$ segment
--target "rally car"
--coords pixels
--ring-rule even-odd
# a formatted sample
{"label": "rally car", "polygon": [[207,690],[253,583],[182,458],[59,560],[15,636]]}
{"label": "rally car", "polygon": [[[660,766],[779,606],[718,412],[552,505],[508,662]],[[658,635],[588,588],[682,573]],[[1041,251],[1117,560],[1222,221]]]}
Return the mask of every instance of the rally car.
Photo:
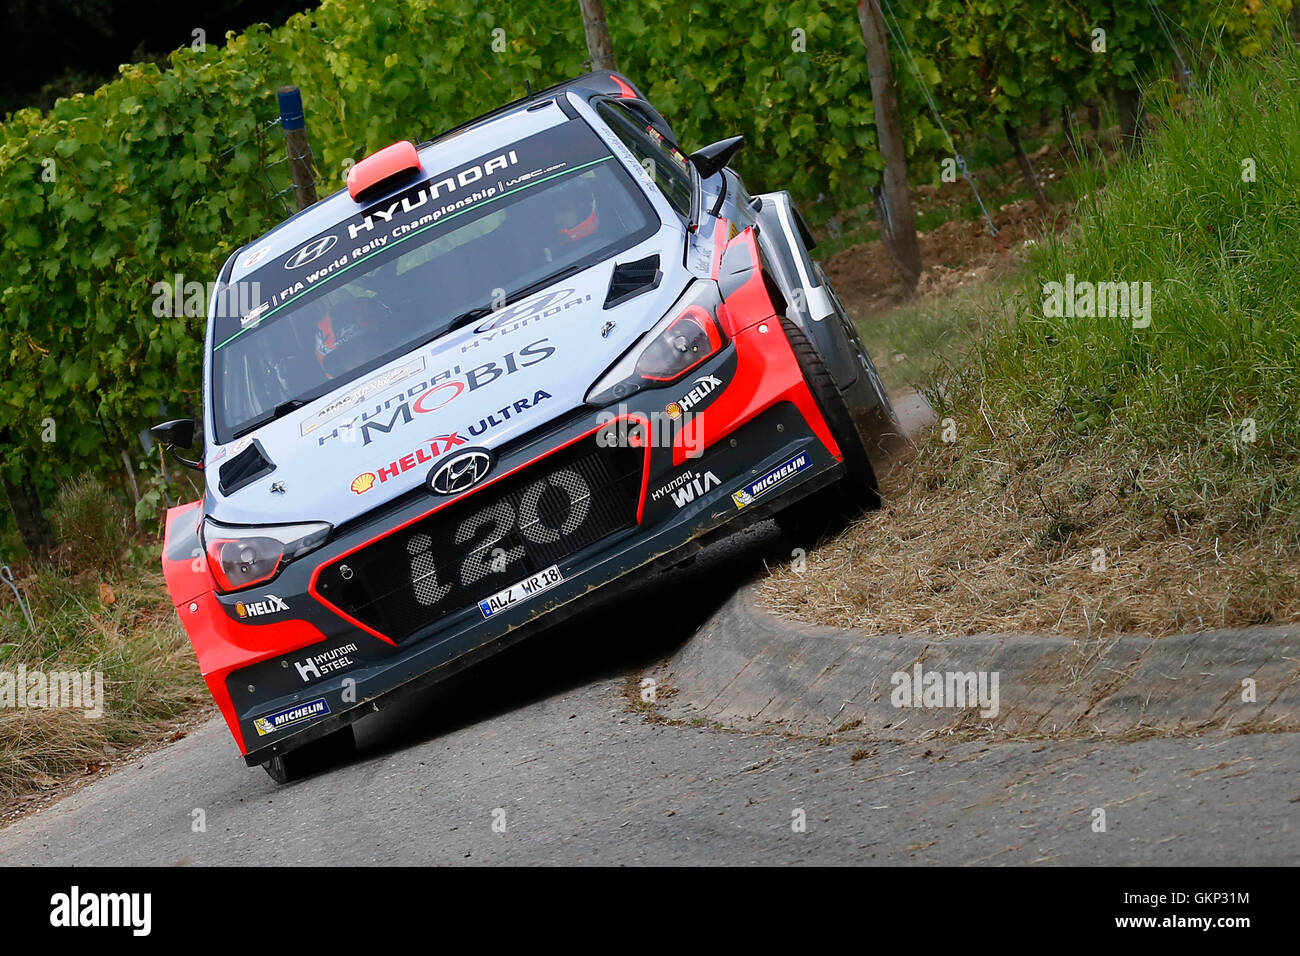
{"label": "rally car", "polygon": [[854,328],[810,251],[814,241],[785,191],[752,196],[727,164],[742,144],[737,136],[684,155],[669,124],[627,78],[602,71],[537,92],[420,145],[400,141],[354,164],[342,189],[232,254],[220,273],[206,331],[201,459],[183,457],[201,427],[186,419],[153,429],[178,459],[206,475],[204,496],[168,513],[163,559],[166,582],[209,687],[245,760],[283,782],[333,761],[351,746],[354,720],[571,614],[596,590],[648,565],[680,564],[711,537],[775,514],[793,520],[877,504],[875,473],[899,430],[887,395]]}

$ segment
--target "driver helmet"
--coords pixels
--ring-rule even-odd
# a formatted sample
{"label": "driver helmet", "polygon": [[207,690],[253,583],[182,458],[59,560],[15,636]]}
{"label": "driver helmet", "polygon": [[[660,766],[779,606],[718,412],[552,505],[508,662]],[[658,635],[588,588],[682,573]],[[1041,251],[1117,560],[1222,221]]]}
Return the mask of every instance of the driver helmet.
{"label": "driver helmet", "polygon": [[589,182],[582,176],[575,176],[555,187],[553,194],[553,208],[558,232],[569,241],[576,241],[592,235],[598,229],[598,222],[596,198]]}
{"label": "driver helmet", "polygon": [[349,371],[356,364],[355,359],[363,336],[375,327],[376,305],[372,300],[363,298],[346,298],[329,306],[318,321],[315,334],[315,350],[318,363],[329,379]]}

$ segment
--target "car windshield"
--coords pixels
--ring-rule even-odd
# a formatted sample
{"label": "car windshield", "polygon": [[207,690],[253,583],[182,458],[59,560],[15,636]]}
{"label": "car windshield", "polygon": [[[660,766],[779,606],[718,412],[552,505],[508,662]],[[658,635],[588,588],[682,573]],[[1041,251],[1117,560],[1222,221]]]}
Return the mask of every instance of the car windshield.
{"label": "car windshield", "polygon": [[213,415],[217,440],[224,443],[313,399],[322,396],[534,288],[613,256],[650,236],[661,225],[648,201],[607,149],[580,120],[572,120],[429,182],[320,236],[249,276],[248,284],[264,293],[251,296],[257,307],[214,318]]}

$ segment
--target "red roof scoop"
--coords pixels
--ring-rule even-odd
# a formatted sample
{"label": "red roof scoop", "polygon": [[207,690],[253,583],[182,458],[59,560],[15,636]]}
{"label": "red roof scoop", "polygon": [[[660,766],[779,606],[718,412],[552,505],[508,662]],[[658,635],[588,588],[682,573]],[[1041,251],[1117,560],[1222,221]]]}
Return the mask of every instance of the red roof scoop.
{"label": "red roof scoop", "polygon": [[416,147],[409,141],[399,141],[368,156],[353,165],[347,174],[347,185],[349,194],[354,201],[360,201],[364,195],[396,177],[421,168]]}

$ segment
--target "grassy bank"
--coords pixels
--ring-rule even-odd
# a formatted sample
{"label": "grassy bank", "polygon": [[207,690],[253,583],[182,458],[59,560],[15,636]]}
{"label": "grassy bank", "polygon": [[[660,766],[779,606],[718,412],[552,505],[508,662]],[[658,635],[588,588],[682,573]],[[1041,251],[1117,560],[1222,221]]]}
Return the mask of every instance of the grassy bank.
{"label": "grassy bank", "polygon": [[858,326],[864,343],[875,360],[882,380],[892,394],[908,389],[924,390],[934,383],[953,379],[980,342],[982,334],[993,324],[1003,324],[1014,305],[1014,294],[1019,277],[1016,271],[991,273],[981,281],[959,287],[944,295],[922,297],[859,322]]}
{"label": "grassy bank", "polygon": [[[1076,207],[1077,225],[1058,237],[1047,236],[1033,249],[1007,309],[1011,321],[995,321],[1006,305],[984,302],[988,333],[933,398],[942,422],[921,440],[918,460],[898,480],[887,508],[809,556],[806,572],[782,571],[766,586],[769,604],[801,618],[887,631],[1036,630],[1085,634],[1148,633],[1300,620],[1300,314],[1296,295],[1300,279],[1300,122],[1300,55],[1289,45],[1268,57],[1227,67],[1204,79],[1206,89],[1181,103],[1153,103],[1154,132],[1142,156],[1107,169],[1105,187],[1090,189]],[[1048,301],[1051,283],[1151,283],[1150,321],[1106,315],[1060,316]]]}
{"label": "grassy bank", "polygon": [[158,545],[137,543],[126,531],[125,512],[102,488],[90,482],[64,494],[55,510],[64,544],[53,561],[19,577],[19,584],[32,614],[34,632],[6,586],[0,594],[0,675],[33,677],[55,673],[102,674],[102,716],[87,717],[85,708],[33,706],[31,687],[0,708],[0,803],[36,790],[49,789],[73,775],[93,774],[130,748],[169,735],[173,721],[205,706],[208,699],[186,636],[167,597],[159,565]]}

